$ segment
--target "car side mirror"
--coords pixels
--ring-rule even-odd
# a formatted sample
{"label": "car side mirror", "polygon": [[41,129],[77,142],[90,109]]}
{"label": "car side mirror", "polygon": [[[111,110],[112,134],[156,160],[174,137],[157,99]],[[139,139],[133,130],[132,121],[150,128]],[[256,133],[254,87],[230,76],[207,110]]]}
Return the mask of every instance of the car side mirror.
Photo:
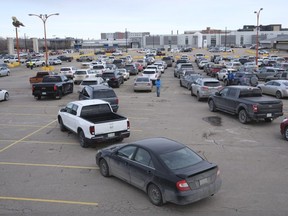
{"label": "car side mirror", "polygon": [[216,97],[217,96],[221,96],[221,93],[219,92],[215,92]]}
{"label": "car side mirror", "polygon": [[67,112],[66,108],[62,108],[61,110],[60,108],[60,112]]}

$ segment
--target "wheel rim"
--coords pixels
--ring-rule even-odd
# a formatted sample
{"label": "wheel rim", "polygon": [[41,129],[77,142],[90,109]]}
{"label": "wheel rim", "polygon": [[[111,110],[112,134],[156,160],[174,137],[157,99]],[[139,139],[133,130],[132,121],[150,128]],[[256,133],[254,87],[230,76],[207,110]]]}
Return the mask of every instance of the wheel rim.
{"label": "wheel rim", "polygon": [[210,111],[213,111],[214,109],[214,102],[211,100],[210,99],[209,104]]}
{"label": "wheel rim", "polygon": [[106,163],[103,158],[101,161],[100,169],[101,173],[103,176],[107,176],[108,172],[108,168]]}
{"label": "wheel rim", "polygon": [[149,196],[153,203],[160,203],[162,198],[161,193],[158,188],[154,185],[151,185],[149,188]]}
{"label": "wheel rim", "polygon": [[245,111],[241,110],[239,114],[239,119],[241,123],[245,123],[247,118]]}
{"label": "wheel rim", "polygon": [[281,97],[281,93],[280,92],[276,92],[276,96],[275,94],[276,98],[280,99]]}
{"label": "wheel rim", "polygon": [[81,131],[79,135],[79,141],[81,146],[84,146],[85,140],[84,133]]}
{"label": "wheel rim", "polygon": [[7,93],[6,92],[4,100],[5,98],[6,102],[9,98],[9,94]]}

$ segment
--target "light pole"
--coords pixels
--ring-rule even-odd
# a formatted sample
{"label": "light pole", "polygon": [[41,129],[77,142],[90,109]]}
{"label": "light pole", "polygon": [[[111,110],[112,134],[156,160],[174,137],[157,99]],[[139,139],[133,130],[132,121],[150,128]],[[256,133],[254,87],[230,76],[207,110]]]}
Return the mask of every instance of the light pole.
{"label": "light pole", "polygon": [[258,39],[259,35],[259,17],[260,13],[263,9],[264,8],[260,8],[258,12],[256,11],[253,12],[256,14],[257,14],[257,24],[256,29],[257,27],[256,32],[256,65],[258,68],[258,56],[259,52],[258,54],[259,46],[259,37]]}
{"label": "light pole", "polygon": [[128,45],[128,41],[127,43],[128,37],[127,32],[127,28],[125,28],[125,32],[126,46],[126,53],[128,53],[128,46],[127,48]]}
{"label": "light pole", "polygon": [[55,15],[59,15],[59,13],[56,13],[52,14],[48,14],[50,15],[44,14],[37,15],[35,14],[27,14],[30,16],[34,16],[38,17],[43,21],[44,27],[44,32],[45,48],[45,54],[46,52],[45,61],[46,68],[48,65],[48,50],[47,45],[46,30],[46,22],[49,17]]}
{"label": "light pole", "polygon": [[15,25],[16,35],[16,45],[17,53],[18,61],[19,65],[21,63],[20,61],[19,46],[18,32],[18,28],[21,26],[25,27],[24,26],[24,24],[19,21],[14,15],[12,18],[13,22],[12,23],[14,27]]}

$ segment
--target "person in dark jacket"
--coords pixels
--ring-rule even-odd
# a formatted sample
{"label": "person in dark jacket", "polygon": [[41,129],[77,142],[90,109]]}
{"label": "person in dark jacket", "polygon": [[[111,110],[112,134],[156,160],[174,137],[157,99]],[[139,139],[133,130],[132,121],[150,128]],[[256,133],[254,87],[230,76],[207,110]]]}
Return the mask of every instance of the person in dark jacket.
{"label": "person in dark jacket", "polygon": [[232,85],[234,80],[234,73],[230,71],[228,73],[228,85]]}

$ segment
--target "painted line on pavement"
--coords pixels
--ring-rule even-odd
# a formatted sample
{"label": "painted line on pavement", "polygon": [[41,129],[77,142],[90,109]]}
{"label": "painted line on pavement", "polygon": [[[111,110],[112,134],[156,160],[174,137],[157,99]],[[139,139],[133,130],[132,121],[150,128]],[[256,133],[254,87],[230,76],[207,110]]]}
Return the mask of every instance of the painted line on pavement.
{"label": "painted line on pavement", "polygon": [[9,148],[22,141],[38,132],[46,128],[57,121],[57,119],[54,120],[46,125],[31,133],[21,139],[16,141],[2,149],[0,149],[0,153],[1,153]]}
{"label": "painted line on pavement", "polygon": [[0,162],[0,165],[6,165],[23,166],[29,166],[46,167],[62,168],[79,169],[85,169],[98,170],[99,168],[95,166],[96,167],[80,166],[65,165],[49,164],[41,164],[25,163],[8,162]]}
{"label": "painted line on pavement", "polygon": [[4,112],[0,113],[1,116],[1,114],[6,116],[6,115],[21,116],[54,116],[55,118],[55,114],[51,115],[53,114],[34,114],[30,113],[32,114],[20,113],[2,113]]}
{"label": "painted line on pavement", "polygon": [[74,201],[62,200],[58,200],[42,199],[32,198],[16,197],[10,197],[0,196],[0,199],[5,200],[23,201],[42,202],[48,203],[52,203],[69,204],[83,205],[98,206],[98,203],[86,202]]}

